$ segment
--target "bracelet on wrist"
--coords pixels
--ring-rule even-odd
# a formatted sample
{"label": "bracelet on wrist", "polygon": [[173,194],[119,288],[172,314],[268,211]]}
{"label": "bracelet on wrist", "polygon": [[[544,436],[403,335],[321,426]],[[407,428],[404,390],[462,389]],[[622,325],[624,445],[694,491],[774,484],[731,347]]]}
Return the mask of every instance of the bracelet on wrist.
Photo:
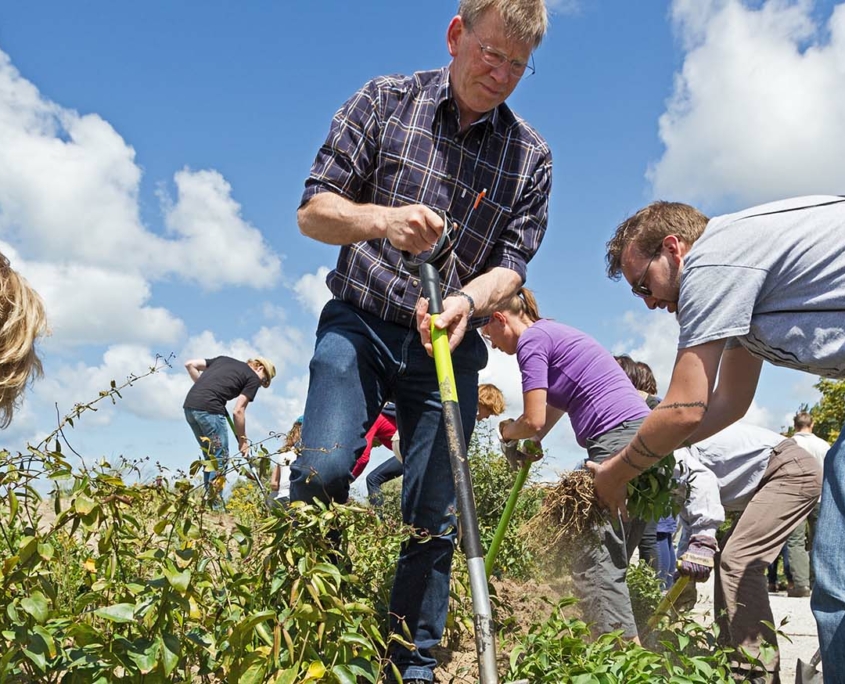
{"label": "bracelet on wrist", "polygon": [[462,290],[457,290],[452,292],[450,296],[457,296],[465,298],[469,304],[469,309],[468,318],[472,318],[474,314],[475,310],[475,306],[473,298],[469,294]]}

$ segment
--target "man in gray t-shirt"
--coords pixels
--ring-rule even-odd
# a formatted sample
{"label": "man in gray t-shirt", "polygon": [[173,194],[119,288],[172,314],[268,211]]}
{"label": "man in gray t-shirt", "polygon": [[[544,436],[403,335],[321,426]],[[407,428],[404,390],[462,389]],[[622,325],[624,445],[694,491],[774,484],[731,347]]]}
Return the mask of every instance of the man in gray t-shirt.
{"label": "man in gray t-shirt", "polygon": [[[671,383],[663,401],[648,417],[631,443],[614,457],[595,467],[597,493],[613,514],[625,510],[625,483],[685,442],[694,442],[712,435],[744,416],[754,396],[763,360],[831,378],[845,378],[845,197],[813,196],[781,201],[710,219],[689,205],[657,201],[625,220],[608,243],[608,274],[612,278],[624,277],[650,309],[660,308],[676,314],[680,325],[679,348]],[[822,503],[814,548],[816,583],[811,604],[819,627],[824,672],[845,673],[845,547],[839,538],[845,521],[845,442],[837,440],[826,459]]]}

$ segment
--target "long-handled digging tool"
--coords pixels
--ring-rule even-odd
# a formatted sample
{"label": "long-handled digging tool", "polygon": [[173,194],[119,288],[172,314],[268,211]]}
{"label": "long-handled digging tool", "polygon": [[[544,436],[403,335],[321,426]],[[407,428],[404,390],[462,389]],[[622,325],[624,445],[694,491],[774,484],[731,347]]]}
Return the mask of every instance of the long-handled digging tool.
{"label": "long-handled digging tool", "polygon": [[531,464],[530,462],[525,462],[518,472],[492,541],[485,558],[485,574],[488,579],[491,575],[494,563],[500,547],[505,535],[516,505],[520,492],[526,481],[528,476]]}
{"label": "long-handled digging tool", "polygon": [[476,647],[481,684],[500,684],[496,667],[495,637],[489,593],[465,441],[447,332],[434,327],[436,320],[443,311],[440,277],[436,265],[442,264],[451,247],[451,236],[454,224],[448,213],[443,212],[444,229],[433,250],[415,259],[403,252],[403,261],[407,270],[413,274],[419,273],[424,295],[429,301],[432,347],[441,398],[442,410],[462,532],[462,544],[468,566],[473,609]]}
{"label": "long-handled digging tool", "polygon": [[[269,501],[267,492],[258,473],[255,472],[251,458],[247,456],[245,460],[250,471],[252,478],[257,484],[262,495],[262,499],[267,507],[270,508],[271,506]],[[230,427],[237,440],[238,436],[234,423],[228,411],[226,411],[225,416]]]}
{"label": "long-handled digging tool", "polygon": [[690,580],[689,576],[684,575],[679,578],[668,592],[664,596],[647,623],[647,632],[649,633],[654,630],[661,618],[671,610]]}

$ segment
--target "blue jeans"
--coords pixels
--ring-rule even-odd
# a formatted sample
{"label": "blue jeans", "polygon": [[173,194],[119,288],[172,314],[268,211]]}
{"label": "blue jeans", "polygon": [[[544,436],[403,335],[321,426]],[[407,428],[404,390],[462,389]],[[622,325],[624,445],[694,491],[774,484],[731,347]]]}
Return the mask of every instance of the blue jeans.
{"label": "blue jeans", "polygon": [[381,492],[381,487],[387,482],[402,476],[404,471],[404,465],[397,458],[393,457],[388,459],[369,474],[366,478],[366,484],[368,492],[368,497],[372,505],[379,510],[383,504],[383,496]]}
{"label": "blue jeans", "polygon": [[[451,565],[456,534],[455,493],[434,363],[422,347],[417,330],[390,323],[337,299],[326,304],[318,325],[315,351],[310,366],[310,380],[304,414],[301,454],[291,467],[291,500],[347,501],[353,466],[365,447],[365,435],[388,396],[395,401],[404,461],[402,512],[404,522],[425,532],[426,539],[408,539],[401,550],[390,604],[390,628],[402,636],[404,622],[417,649],[412,651],[393,643],[388,653],[404,679],[432,680],[436,661],[429,650],[442,638],[448,608]],[[478,371],[486,365],[487,350],[478,333],[470,331],[452,355],[465,438],[468,443],[474,427],[477,404]]]}
{"label": "blue jeans", "polygon": [[656,537],[657,569],[656,569],[658,577],[662,580],[664,590],[670,589],[674,583],[674,576],[676,568],[676,557],[673,538],[673,534],[666,532],[657,532]]}
{"label": "blue jeans", "polygon": [[[186,419],[202,449],[202,460],[207,460],[211,457],[216,458],[219,471],[225,473],[228,460],[228,427],[226,417],[222,415],[194,409],[185,408],[184,411]],[[217,475],[217,471],[208,471],[204,469],[203,476],[204,486],[206,493]]]}
{"label": "blue jeans", "polygon": [[845,524],[845,425],[843,430],[825,458],[821,504],[814,538],[812,559],[815,581],[811,604],[818,628],[825,684],[845,684],[845,545],[842,540],[842,531]]}

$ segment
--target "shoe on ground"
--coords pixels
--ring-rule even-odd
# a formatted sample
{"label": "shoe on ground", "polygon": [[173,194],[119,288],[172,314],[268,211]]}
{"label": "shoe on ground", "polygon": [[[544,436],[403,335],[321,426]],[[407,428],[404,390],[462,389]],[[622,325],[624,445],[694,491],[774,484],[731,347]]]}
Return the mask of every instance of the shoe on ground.
{"label": "shoe on ground", "polygon": [[803,598],[811,596],[812,590],[808,587],[795,587],[788,589],[787,594],[789,597],[798,598]]}
{"label": "shoe on ground", "polygon": [[768,582],[768,592],[771,593],[777,593],[778,590],[775,582]]}

